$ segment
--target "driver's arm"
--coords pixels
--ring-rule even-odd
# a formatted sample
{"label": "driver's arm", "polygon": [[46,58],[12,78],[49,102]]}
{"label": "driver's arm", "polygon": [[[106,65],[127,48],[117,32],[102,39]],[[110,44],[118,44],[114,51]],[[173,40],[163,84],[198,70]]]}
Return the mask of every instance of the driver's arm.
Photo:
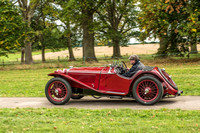
{"label": "driver's arm", "polygon": [[127,72],[121,75],[127,77],[131,77],[132,76],[132,72],[134,72],[136,70],[137,66],[135,65],[131,67],[131,69]]}

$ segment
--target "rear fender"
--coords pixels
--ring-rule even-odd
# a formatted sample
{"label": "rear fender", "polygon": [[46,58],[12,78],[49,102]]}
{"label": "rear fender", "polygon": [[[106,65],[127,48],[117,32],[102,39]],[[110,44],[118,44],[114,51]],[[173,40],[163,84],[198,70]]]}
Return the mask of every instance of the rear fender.
{"label": "rear fender", "polygon": [[132,88],[137,79],[138,79],[143,76],[152,76],[159,80],[163,85],[164,81],[162,80],[163,78],[159,75],[155,73],[157,72],[143,72],[139,74],[135,73],[138,74],[134,76],[129,89],[129,92],[132,92]]}
{"label": "rear fender", "polygon": [[164,93],[167,93],[171,95],[176,95],[178,91],[179,90],[176,90],[168,84],[162,76],[157,70],[153,70],[153,71],[144,72],[140,72],[140,74],[136,75],[136,78],[135,75],[130,86],[129,91],[130,92],[132,92],[132,88],[136,80],[141,77],[145,75],[153,76],[159,80],[162,84],[163,87],[167,89],[164,89]]}

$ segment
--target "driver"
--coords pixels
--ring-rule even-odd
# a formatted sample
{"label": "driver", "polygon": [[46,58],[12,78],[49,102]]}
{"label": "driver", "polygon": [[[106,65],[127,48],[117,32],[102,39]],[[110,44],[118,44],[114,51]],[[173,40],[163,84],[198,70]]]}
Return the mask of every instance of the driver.
{"label": "driver", "polygon": [[135,74],[138,70],[142,70],[144,67],[144,66],[140,61],[138,56],[136,55],[131,55],[128,59],[130,60],[130,64],[134,66],[131,67],[131,69],[129,69],[129,71],[123,74],[122,75],[122,76],[129,77],[130,77]]}

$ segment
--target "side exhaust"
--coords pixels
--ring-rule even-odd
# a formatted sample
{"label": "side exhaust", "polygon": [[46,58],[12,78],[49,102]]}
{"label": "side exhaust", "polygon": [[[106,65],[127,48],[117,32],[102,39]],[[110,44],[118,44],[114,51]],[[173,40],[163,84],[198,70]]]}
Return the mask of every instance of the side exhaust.
{"label": "side exhaust", "polygon": [[177,96],[182,96],[180,95],[184,92],[182,90],[178,90]]}

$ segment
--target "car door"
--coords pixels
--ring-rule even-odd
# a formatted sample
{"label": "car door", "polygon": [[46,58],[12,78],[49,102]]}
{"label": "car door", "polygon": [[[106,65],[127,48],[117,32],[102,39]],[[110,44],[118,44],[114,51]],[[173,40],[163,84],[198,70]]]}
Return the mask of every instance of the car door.
{"label": "car door", "polygon": [[117,74],[116,73],[114,69],[115,68],[106,67],[108,68],[103,69],[101,72],[99,88],[99,90],[102,90],[112,92],[114,94],[123,94],[128,92],[129,90],[130,85],[131,83],[131,79],[129,78],[124,77]]}

